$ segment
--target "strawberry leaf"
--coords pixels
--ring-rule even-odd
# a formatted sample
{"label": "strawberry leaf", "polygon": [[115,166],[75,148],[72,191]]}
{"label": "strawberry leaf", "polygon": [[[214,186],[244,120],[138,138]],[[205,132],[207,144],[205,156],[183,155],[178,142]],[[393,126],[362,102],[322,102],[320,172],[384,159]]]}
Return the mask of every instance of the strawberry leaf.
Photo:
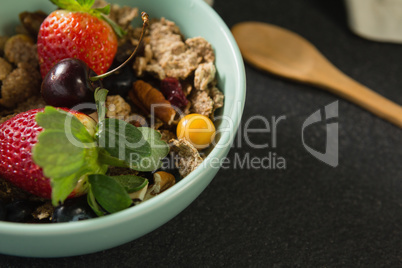
{"label": "strawberry leaf", "polygon": [[32,150],[32,157],[34,162],[41,167],[45,176],[50,179],[52,187],[52,203],[56,205],[66,199],[74,189],[78,192],[85,192],[86,189],[82,187],[75,189],[80,179],[85,181],[88,174],[97,173],[106,173],[107,166],[98,161],[99,150],[96,146],[95,140],[89,133],[81,122],[74,116],[64,111],[50,107],[46,107],[43,112],[37,114],[36,119],[37,123],[45,129],[38,135],[38,140]]}
{"label": "strawberry leaf", "polygon": [[70,175],[78,172],[85,163],[85,149],[74,145],[67,139],[65,133],[58,130],[48,129],[38,134],[38,143],[33,148],[33,159],[35,163],[42,167],[44,175],[51,178],[61,178],[70,176]]}
{"label": "strawberry leaf", "polygon": [[151,154],[148,156],[142,156],[137,154],[131,155],[130,161],[129,163],[131,168],[140,171],[152,171],[157,169],[161,167],[163,158],[169,153],[169,147],[166,142],[161,140],[161,134],[157,131],[151,128],[144,127],[140,127],[136,129],[138,129],[142,134],[145,140],[150,144],[151,148]]}
{"label": "strawberry leaf", "polygon": [[75,0],[83,7],[90,8],[94,5],[95,1],[96,0]]}
{"label": "strawberry leaf", "polygon": [[38,124],[45,129],[49,129],[58,130],[66,133],[68,138],[75,141],[79,143],[90,143],[84,146],[94,146],[94,138],[90,135],[88,131],[82,123],[73,114],[60,109],[57,109],[51,106],[46,106],[43,113],[38,113],[35,118]]}
{"label": "strawberry leaf", "polygon": [[80,177],[75,174],[77,173],[74,173],[69,176],[59,179],[53,179],[51,183],[52,187],[52,204],[55,206],[67,199],[67,198],[75,188],[80,178]]}
{"label": "strawberry leaf", "polygon": [[105,175],[97,174],[89,175],[89,182],[91,186],[91,191],[96,200],[100,205],[104,209],[110,213],[114,213],[120,211],[129,207],[132,203],[132,201],[124,187],[113,178]]}
{"label": "strawberry leaf", "polygon": [[72,11],[84,11],[81,4],[79,3],[82,1],[70,0],[50,0],[53,4],[57,5],[59,8]]}
{"label": "strawberry leaf", "polygon": [[109,3],[108,5],[107,5],[104,7],[100,8],[96,8],[95,10],[100,13],[105,15],[109,15],[111,10],[111,7]]}

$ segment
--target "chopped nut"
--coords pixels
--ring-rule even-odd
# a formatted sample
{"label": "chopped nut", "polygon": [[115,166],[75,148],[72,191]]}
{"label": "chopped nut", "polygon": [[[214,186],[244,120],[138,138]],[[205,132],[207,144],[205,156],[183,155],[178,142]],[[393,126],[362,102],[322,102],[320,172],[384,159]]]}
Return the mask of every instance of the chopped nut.
{"label": "chopped nut", "polygon": [[154,176],[154,184],[149,187],[148,188],[147,192],[143,200],[147,200],[161,193],[169,188],[175,184],[175,177],[171,174],[167,172],[161,171],[157,171],[159,172],[154,173],[153,178]]}
{"label": "chopped nut", "polygon": [[170,141],[172,145],[172,150],[177,153],[178,159],[176,162],[176,166],[178,167],[180,175],[183,177],[185,177],[198,167],[202,162],[203,160],[200,155],[198,151],[191,143],[184,139],[177,140],[172,140]]}
{"label": "chopped nut", "polygon": [[216,69],[213,63],[211,62],[207,62],[209,63],[203,63],[199,65],[195,71],[194,84],[195,88],[200,90],[204,90],[208,88],[208,84],[213,81],[215,77]]}
{"label": "chopped nut", "polygon": [[106,116],[109,118],[114,118],[124,120],[126,120],[129,116],[131,112],[131,108],[129,104],[120,96],[119,95],[115,95],[113,96],[107,96],[106,103],[107,111]]}
{"label": "chopped nut", "polygon": [[135,105],[140,108],[143,112],[148,113],[154,112],[154,115],[165,123],[169,125],[173,122],[176,112],[172,107],[169,101],[166,100],[162,93],[158,90],[154,88],[149,84],[141,80],[139,80],[134,83],[133,89],[129,91],[129,96]]}
{"label": "chopped nut", "polygon": [[137,204],[144,200],[148,189],[148,184],[140,190],[129,194],[130,198],[134,201],[135,204]]}

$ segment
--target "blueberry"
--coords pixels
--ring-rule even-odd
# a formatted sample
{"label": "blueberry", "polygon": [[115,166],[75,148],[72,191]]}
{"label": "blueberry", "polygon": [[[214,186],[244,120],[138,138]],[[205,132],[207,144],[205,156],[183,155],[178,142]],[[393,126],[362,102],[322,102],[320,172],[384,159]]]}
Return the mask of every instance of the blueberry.
{"label": "blueberry", "polygon": [[0,221],[4,221],[6,217],[6,208],[3,202],[1,200],[0,203]]}
{"label": "blueberry", "polygon": [[63,204],[55,208],[52,218],[52,222],[68,222],[84,220],[93,218],[97,217],[87,202],[86,196],[82,196],[84,197],[80,197],[66,200]]}
{"label": "blueberry", "polygon": [[24,222],[32,218],[32,213],[34,209],[34,207],[32,203],[26,200],[17,200],[10,203],[5,206],[6,214],[5,219],[6,221],[15,222]]}
{"label": "blueberry", "polygon": [[130,64],[127,65],[122,68],[122,69],[111,75],[105,78],[104,78],[102,82],[104,87],[108,90],[109,90],[109,95],[119,95],[123,97],[123,98],[127,96],[129,90],[133,88],[133,84],[137,79]]}

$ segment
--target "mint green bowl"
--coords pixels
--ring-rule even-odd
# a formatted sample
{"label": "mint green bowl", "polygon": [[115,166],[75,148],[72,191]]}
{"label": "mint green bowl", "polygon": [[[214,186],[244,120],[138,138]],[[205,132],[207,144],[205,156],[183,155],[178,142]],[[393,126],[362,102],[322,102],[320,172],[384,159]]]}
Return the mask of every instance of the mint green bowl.
{"label": "mint green bowl", "polygon": [[[223,119],[217,126],[219,141],[200,167],[174,186],[161,194],[139,205],[114,214],[99,218],[79,222],[50,224],[25,224],[0,222],[0,253],[14,255],[30,257],[58,257],[80,255],[96,252],[124,244],[152,231],[168,221],[188,206],[207,186],[219,170],[216,161],[226,157],[240,122],[245,100],[246,84],[244,67],[242,57],[229,29],[215,11],[201,0],[110,0],[110,2],[139,7],[140,11],[146,11],[153,18],[165,17],[176,22],[186,37],[202,36],[212,44],[216,53],[216,65],[219,76],[219,88],[225,92],[225,105],[219,112]],[[47,12],[54,10],[54,6],[47,0],[17,0],[13,1],[2,1],[0,12],[0,34],[12,34],[18,19],[18,14],[23,11],[33,11],[41,9]]]}

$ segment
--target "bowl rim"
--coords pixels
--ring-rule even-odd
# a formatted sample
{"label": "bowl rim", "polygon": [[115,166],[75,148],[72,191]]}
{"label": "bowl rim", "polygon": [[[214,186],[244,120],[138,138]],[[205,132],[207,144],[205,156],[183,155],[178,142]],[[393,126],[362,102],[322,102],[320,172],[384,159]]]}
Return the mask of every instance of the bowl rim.
{"label": "bowl rim", "polygon": [[[162,206],[161,200],[173,199],[182,192],[189,188],[199,179],[208,172],[209,169],[204,167],[210,165],[212,159],[220,159],[226,156],[225,148],[213,148],[203,162],[203,163],[187,176],[173,186],[162,193],[140,204],[106,216],[77,222],[55,223],[41,223],[35,224],[0,221],[0,235],[5,232],[8,235],[15,235],[50,236],[56,234],[74,234],[86,232],[88,230],[103,229],[113,225],[117,222],[126,222],[133,218],[140,217],[150,211]],[[230,130],[223,132],[215,147],[224,144],[231,144],[237,131],[243,113],[246,96],[246,77],[244,63],[239,49],[235,40],[226,24],[216,11],[202,0],[196,0],[202,9],[209,9],[208,11],[214,19],[218,21],[218,26],[225,35],[225,38],[228,42],[228,49],[234,57],[236,70],[235,81],[236,88],[230,93],[235,93],[234,100],[240,104],[240,107],[232,106],[227,113],[235,124],[230,124]]]}

